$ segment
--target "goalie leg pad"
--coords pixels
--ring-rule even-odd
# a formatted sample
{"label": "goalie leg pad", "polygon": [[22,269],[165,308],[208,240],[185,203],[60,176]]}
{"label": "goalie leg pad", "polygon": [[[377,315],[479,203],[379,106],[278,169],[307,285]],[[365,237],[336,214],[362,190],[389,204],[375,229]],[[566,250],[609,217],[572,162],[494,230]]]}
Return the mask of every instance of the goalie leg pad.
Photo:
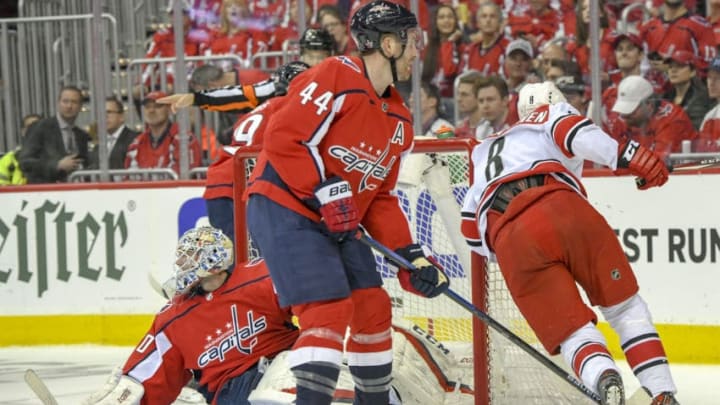
{"label": "goalie leg pad", "polygon": [[645,301],[636,294],[628,299],[616,305],[599,308],[605,318],[620,337],[621,346],[630,367],[642,385],[650,391],[653,397],[663,392],[678,392],[671,375],[665,351],[657,331],[651,320],[651,315]]}

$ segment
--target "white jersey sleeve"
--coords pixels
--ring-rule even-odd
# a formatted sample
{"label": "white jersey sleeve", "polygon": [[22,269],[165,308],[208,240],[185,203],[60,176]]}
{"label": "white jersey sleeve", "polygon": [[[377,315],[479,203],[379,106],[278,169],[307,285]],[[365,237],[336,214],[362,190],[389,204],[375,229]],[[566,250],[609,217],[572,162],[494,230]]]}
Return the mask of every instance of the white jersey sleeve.
{"label": "white jersey sleeve", "polygon": [[491,252],[487,248],[484,239],[486,224],[485,215],[491,204],[498,186],[506,182],[537,174],[548,174],[569,185],[580,194],[585,195],[584,189],[580,181],[584,160],[591,160],[616,169],[618,144],[589,119],[579,114],[575,108],[565,102],[553,105],[544,105],[537,108],[513,126],[486,139],[472,150],[472,159],[474,170],[474,181],[465,198],[463,209],[463,233],[472,249],[485,256],[489,256]]}

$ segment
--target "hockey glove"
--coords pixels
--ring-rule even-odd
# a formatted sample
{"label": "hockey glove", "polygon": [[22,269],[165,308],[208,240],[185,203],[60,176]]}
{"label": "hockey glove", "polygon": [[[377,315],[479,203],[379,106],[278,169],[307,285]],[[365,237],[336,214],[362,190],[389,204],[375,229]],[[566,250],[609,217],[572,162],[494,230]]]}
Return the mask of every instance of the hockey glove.
{"label": "hockey glove", "polygon": [[[668,169],[663,161],[652,151],[642,146],[636,141],[630,141],[619,147],[618,161],[617,165],[618,169],[626,169],[632,174],[642,179],[637,182],[639,189],[644,190],[656,186],[661,186],[667,182],[669,174]],[[617,173],[622,173],[622,170],[618,170]]]}
{"label": "hockey glove", "polygon": [[360,216],[359,211],[353,197],[351,186],[348,182],[336,176],[326,180],[318,185],[315,189],[314,193],[317,200],[318,210],[329,232],[336,235],[339,241],[352,237],[358,228],[360,221]]}
{"label": "hockey glove", "polygon": [[409,261],[416,267],[415,271],[404,269],[400,269],[398,276],[401,286],[406,290],[428,298],[433,298],[445,292],[449,287],[449,280],[444,273],[440,265],[430,256],[426,256],[422,247],[418,244],[412,244],[395,251]]}

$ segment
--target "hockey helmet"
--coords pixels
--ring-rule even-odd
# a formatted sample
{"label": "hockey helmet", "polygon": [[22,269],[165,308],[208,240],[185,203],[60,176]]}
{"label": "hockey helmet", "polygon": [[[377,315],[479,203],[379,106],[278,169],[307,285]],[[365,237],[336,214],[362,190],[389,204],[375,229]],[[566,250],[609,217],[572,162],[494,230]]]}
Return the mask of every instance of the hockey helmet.
{"label": "hockey helmet", "polygon": [[275,86],[275,91],[274,95],[278,96],[285,95],[291,81],[300,73],[310,68],[309,65],[301,61],[294,61],[286,64],[277,69],[272,75]]}
{"label": "hockey helmet", "polygon": [[359,9],[353,16],[351,20],[350,27],[351,34],[360,52],[364,52],[380,48],[380,40],[384,34],[396,34],[404,46],[408,40],[408,30],[417,28],[418,24],[417,19],[411,11],[401,5],[384,0],[378,0],[367,4]]}
{"label": "hockey helmet", "polygon": [[333,38],[330,33],[323,29],[308,28],[303,33],[299,41],[299,43],[301,50],[315,50],[326,51],[333,55],[335,48],[335,43]]}
{"label": "hockey helmet", "polygon": [[562,93],[553,82],[546,81],[541,83],[533,83],[524,85],[519,92],[517,106],[519,117],[523,118],[541,105],[551,105],[567,101]]}
{"label": "hockey helmet", "polygon": [[227,270],[233,263],[233,242],[219,230],[208,226],[192,228],[183,234],[178,243],[176,251],[176,257],[174,269],[175,289],[175,294],[183,294],[199,283],[200,279]]}

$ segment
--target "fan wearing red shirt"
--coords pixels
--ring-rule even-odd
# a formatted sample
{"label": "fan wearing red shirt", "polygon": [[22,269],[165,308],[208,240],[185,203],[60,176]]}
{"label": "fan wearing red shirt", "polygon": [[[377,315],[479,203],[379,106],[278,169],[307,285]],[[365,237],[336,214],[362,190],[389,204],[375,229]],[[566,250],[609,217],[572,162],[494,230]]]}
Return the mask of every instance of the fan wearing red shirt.
{"label": "fan wearing red shirt", "polygon": [[656,95],[650,82],[641,76],[629,76],[621,81],[618,87],[618,96],[612,110],[620,115],[621,120],[617,121],[610,134],[614,138],[620,143],[632,140],[653,151],[662,158],[666,158],[671,153],[681,151],[681,144],[683,140],[694,140],[697,134],[690,120],[681,107],[661,99]]}
{"label": "fan wearing red shirt", "polygon": [[466,46],[463,56],[461,69],[462,71],[475,70],[485,75],[499,74],[503,65],[505,56],[506,49],[511,40],[503,34],[503,17],[502,10],[496,3],[485,3],[478,9],[477,16],[477,23],[480,34],[481,33],[479,41]]}
{"label": "fan wearing red shirt", "polygon": [[540,49],[544,43],[553,38],[556,34],[559,28],[559,16],[558,12],[549,6],[550,0],[533,0],[525,5],[516,5],[510,12],[508,18],[508,24],[513,38],[517,38],[521,37],[531,42],[532,46],[536,50]]}

